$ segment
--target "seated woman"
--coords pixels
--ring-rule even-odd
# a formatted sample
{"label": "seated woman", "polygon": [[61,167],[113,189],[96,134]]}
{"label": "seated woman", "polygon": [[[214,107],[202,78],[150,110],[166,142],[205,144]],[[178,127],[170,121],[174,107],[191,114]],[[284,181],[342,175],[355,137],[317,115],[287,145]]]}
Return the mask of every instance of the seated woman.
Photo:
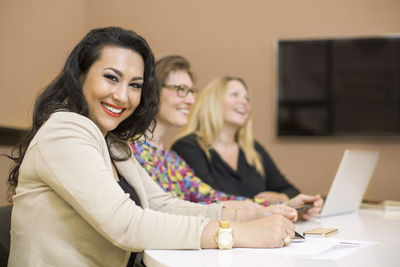
{"label": "seated woman", "polygon": [[307,203],[313,203],[314,207],[302,214],[302,218],[307,220],[314,216],[320,211],[323,201],[319,195],[314,196],[302,195],[280,172],[269,155],[258,142],[254,141],[252,130],[251,107],[247,87],[242,79],[225,76],[214,80],[208,84],[197,101],[187,126],[180,139],[175,142],[172,147],[194,170],[199,177],[214,188],[230,194],[242,195],[248,197],[264,198],[269,201],[287,201],[288,206],[297,207]]}
{"label": "seated woman", "polygon": [[[154,129],[151,140],[147,141],[143,139],[137,140],[130,142],[133,153],[138,161],[153,179],[157,183],[167,192],[171,193],[176,197],[194,202],[209,203],[218,201],[223,202],[226,207],[237,208],[256,208],[260,206],[250,201],[242,201],[249,198],[241,196],[229,195],[221,191],[215,190],[196,176],[186,162],[173,151],[166,150],[164,145],[165,137],[169,129],[186,125],[188,121],[188,115],[190,107],[194,104],[196,96],[198,92],[193,86],[193,75],[190,69],[190,64],[184,57],[174,55],[165,57],[157,61],[155,69],[156,77],[161,89],[160,94],[160,110],[157,117],[157,123]],[[288,212],[293,215],[296,211],[279,206],[275,206],[270,208],[271,212],[281,213],[283,210]],[[267,207],[271,203],[260,198],[255,201]]]}
{"label": "seated woman", "polygon": [[[235,222],[237,210],[224,207],[220,204],[201,205],[177,199],[166,193],[154,182],[132,156],[127,140],[133,137],[145,135],[149,128],[155,121],[159,100],[158,88],[155,83],[153,55],[146,41],[134,32],[115,27],[91,30],[71,52],[62,71],[52,83],[41,93],[36,101],[33,113],[33,126],[20,145],[15,149],[10,157],[16,163],[8,178],[14,191],[11,225],[11,246],[8,266],[126,266],[131,252],[141,252],[145,249],[184,249],[250,247],[279,247],[290,244],[294,234],[294,224],[281,215],[266,216],[261,213],[247,213],[241,223]],[[141,262],[139,253],[134,261]]]}

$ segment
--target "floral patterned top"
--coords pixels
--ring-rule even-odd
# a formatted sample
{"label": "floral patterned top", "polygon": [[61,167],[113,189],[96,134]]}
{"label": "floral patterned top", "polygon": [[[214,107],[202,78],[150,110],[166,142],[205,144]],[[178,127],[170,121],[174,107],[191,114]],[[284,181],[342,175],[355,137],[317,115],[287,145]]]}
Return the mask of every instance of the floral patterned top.
{"label": "floral patterned top", "polygon": [[[135,157],[142,166],[152,178],[164,191],[169,192],[175,197],[189,201],[207,204],[220,201],[231,200],[247,200],[248,198],[240,196],[229,195],[223,192],[215,190],[195,175],[193,171],[183,159],[174,151],[162,150],[157,148],[144,140],[138,140],[134,141],[130,141],[129,144]],[[266,207],[272,203],[261,199],[250,199]]]}

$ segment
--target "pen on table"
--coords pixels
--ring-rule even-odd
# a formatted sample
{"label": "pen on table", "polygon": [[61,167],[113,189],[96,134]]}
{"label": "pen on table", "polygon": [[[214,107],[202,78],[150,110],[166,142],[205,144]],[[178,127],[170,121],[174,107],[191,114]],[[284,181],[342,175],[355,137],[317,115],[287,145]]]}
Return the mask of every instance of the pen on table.
{"label": "pen on table", "polygon": [[360,244],[361,243],[354,242],[350,242],[342,241],[338,244],[346,245],[359,246]]}
{"label": "pen on table", "polygon": [[305,205],[295,208],[297,210],[301,210],[311,208],[313,207],[313,204],[305,204]]}

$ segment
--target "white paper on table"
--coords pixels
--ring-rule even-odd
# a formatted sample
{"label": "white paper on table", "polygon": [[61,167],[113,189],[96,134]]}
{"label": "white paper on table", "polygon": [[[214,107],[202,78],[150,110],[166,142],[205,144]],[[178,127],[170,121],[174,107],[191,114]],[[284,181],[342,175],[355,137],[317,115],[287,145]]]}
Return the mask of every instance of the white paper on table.
{"label": "white paper on table", "polygon": [[[332,238],[330,238],[333,242],[337,242],[334,246],[327,250],[319,254],[307,257],[307,258],[314,259],[323,259],[336,260],[352,253],[359,249],[371,246],[378,244],[378,242],[372,241],[366,241],[348,240]],[[312,239],[316,239],[318,238],[314,238]]]}
{"label": "white paper on table", "polygon": [[[286,247],[273,249],[261,249],[262,253],[267,253],[271,254],[284,255],[299,256],[306,257],[310,259],[337,259],[345,256],[361,248],[362,248],[377,244],[377,242],[369,241],[362,241],[350,240],[331,238],[307,238],[304,242],[298,243],[293,243]],[[240,250],[246,250],[245,248]]]}
{"label": "white paper on table", "polygon": [[[302,256],[311,256],[319,254],[324,252],[328,250],[337,244],[337,241],[329,238],[324,238],[324,240],[314,240],[315,238],[311,239],[308,239],[303,242],[299,243],[293,243],[289,246],[280,248],[264,249],[258,249],[265,253],[281,255]],[[239,249],[242,250],[250,250],[254,251],[254,249]]]}

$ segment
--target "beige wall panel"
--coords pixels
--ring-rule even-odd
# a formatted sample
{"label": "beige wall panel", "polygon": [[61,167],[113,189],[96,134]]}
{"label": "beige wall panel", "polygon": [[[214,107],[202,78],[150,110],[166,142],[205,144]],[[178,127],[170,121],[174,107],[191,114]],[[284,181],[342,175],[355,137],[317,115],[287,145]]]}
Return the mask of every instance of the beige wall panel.
{"label": "beige wall panel", "polygon": [[34,101],[39,91],[49,83],[59,72],[69,52],[86,31],[85,1],[77,0],[39,0],[35,1],[25,0],[0,0],[0,19],[0,88],[1,92],[0,103],[0,125],[7,127],[27,128],[31,123],[31,112]]}

